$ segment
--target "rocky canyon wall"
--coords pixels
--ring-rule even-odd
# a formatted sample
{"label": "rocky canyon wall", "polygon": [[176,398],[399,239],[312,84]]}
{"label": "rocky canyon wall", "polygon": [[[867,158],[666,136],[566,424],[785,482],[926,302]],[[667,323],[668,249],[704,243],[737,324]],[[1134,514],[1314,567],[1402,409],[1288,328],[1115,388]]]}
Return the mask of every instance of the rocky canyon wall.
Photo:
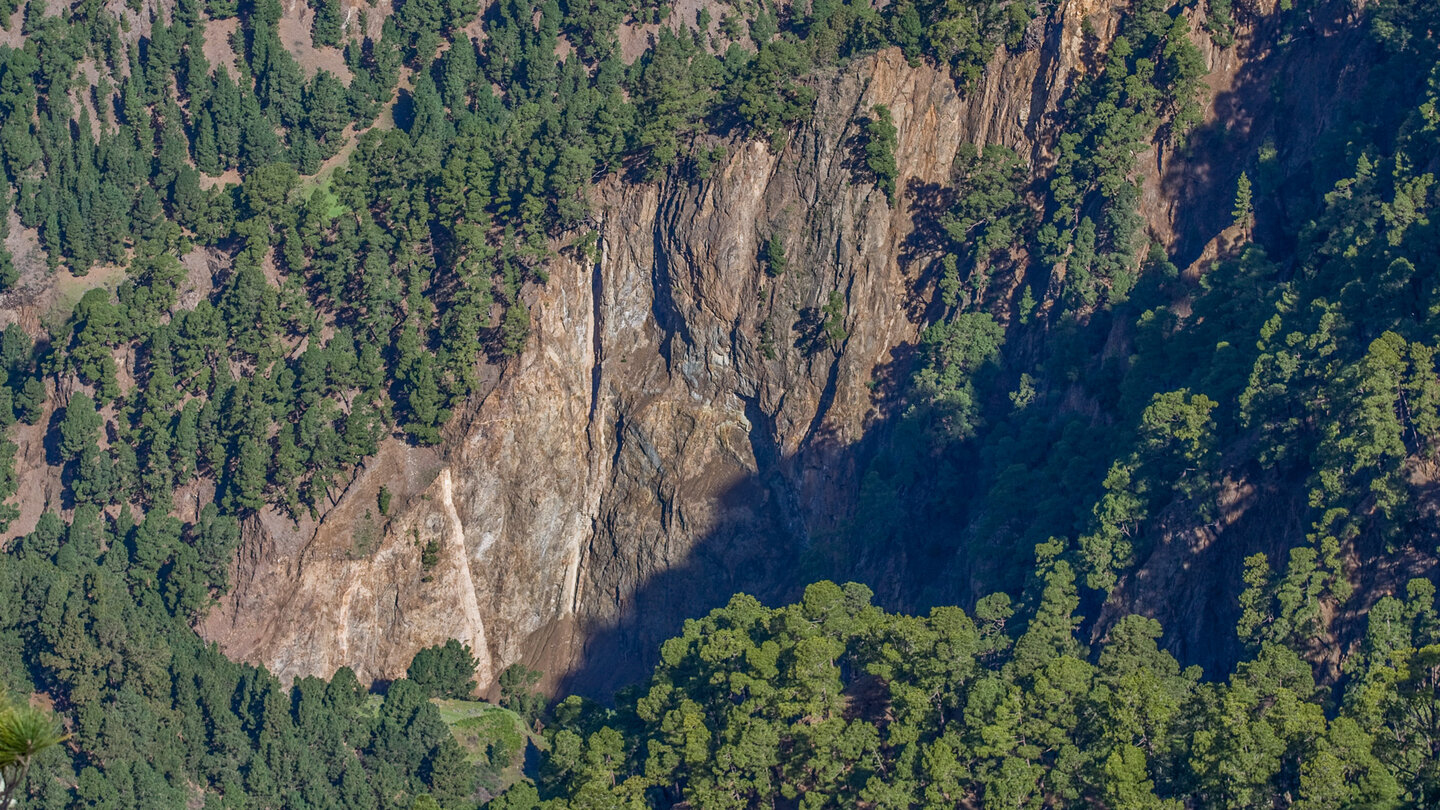
{"label": "rocky canyon wall", "polygon": [[[416,649],[454,637],[473,646],[486,687],[507,664],[522,660],[547,672],[549,685],[598,694],[643,674],[659,641],[680,630],[680,617],[701,615],[739,590],[772,600],[794,596],[854,509],[865,436],[890,414],[890,396],[905,375],[934,290],[926,267],[939,249],[927,236],[961,144],[1002,142],[1044,168],[1065,89],[1094,56],[1085,40],[1109,41],[1117,12],[1097,0],[1070,0],[1040,27],[1027,50],[999,54],[977,86],[959,93],[948,73],[886,51],[816,80],[817,113],[777,155],[760,141],[736,142],[706,180],[676,176],[650,185],[608,181],[594,193],[598,257],[561,249],[544,285],[529,291],[533,333],[522,356],[492,373],[490,389],[456,417],[439,452],[387,443],[321,521],[296,527],[268,513],[250,521],[231,592],[200,629],[230,656],[264,664],[287,679],[352,666],[363,681],[401,677]],[[878,103],[888,106],[897,122],[900,192],[892,204],[866,176],[858,142],[864,119]],[[1177,240],[1171,188],[1195,189],[1194,177],[1167,169],[1161,155],[1147,167],[1145,212],[1153,234]],[[848,563],[859,578],[904,579],[906,550],[898,547],[880,558]],[[1206,52],[1224,81],[1247,42]],[[761,255],[772,236],[784,246],[787,270],[773,277]],[[824,311],[834,292],[845,302],[838,323]],[[381,485],[395,497],[384,515],[376,499]]]}

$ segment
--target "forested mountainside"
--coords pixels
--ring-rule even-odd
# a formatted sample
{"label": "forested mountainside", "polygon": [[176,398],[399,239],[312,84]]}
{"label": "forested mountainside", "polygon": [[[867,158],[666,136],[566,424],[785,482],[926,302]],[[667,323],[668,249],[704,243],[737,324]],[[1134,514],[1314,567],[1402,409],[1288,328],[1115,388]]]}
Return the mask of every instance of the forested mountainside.
{"label": "forested mountainside", "polygon": [[0,3],[0,162],[6,175],[0,281],[0,807],[588,808],[593,807],[1428,807],[1440,802],[1440,627],[1435,604],[1440,383],[1440,256],[1433,175],[1440,160],[1440,2],[996,0],[694,3],[191,0]]}

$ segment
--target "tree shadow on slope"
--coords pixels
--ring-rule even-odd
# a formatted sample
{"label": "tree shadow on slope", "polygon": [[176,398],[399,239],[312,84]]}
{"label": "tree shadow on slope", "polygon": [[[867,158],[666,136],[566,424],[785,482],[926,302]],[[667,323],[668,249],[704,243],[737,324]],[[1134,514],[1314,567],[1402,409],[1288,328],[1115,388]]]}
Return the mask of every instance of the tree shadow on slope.
{"label": "tree shadow on slope", "polygon": [[[868,584],[886,609],[916,611],[941,602],[969,607],[977,595],[1002,588],[1016,594],[1034,545],[1050,533],[1072,537],[1084,533],[1107,466],[1130,448],[1110,445],[1132,426],[1152,395],[1197,384],[1195,347],[1152,328],[1138,337],[1167,344],[1169,350],[1142,355],[1135,328],[1143,311],[1198,293],[1193,280],[1172,278],[1162,289],[1137,288],[1130,301],[1105,317],[1088,317],[1063,329],[1058,321],[1011,331],[1007,343],[1020,350],[998,376],[1004,386],[984,393],[989,432],[972,449],[953,453],[898,452],[914,348],[875,370],[876,406],[863,437],[848,445],[818,430],[793,454],[783,451],[764,415],[751,403],[751,442],[757,469],[713,489],[717,521],[671,492],[658,497],[668,531],[647,536],[614,509],[604,513],[594,542],[614,545],[589,556],[607,569],[587,572],[590,603],[606,602],[602,613],[579,617],[582,639],[578,666],[559,683],[562,692],[602,697],[647,675],[664,641],[680,633],[685,619],[700,617],[744,591],[772,605],[792,601],[817,578]],[[1162,196],[1177,203],[1172,261],[1182,269],[1202,256],[1208,242],[1231,224],[1236,180],[1246,170],[1257,185],[1255,236],[1279,257],[1307,212],[1302,207],[1344,162],[1330,160],[1328,125],[1343,104],[1327,107],[1326,82],[1343,97],[1364,82],[1340,78],[1352,56],[1343,42],[1363,47],[1365,33],[1320,22],[1290,30],[1277,18],[1256,39],[1272,44],[1282,37],[1341,38],[1342,46],[1280,50],[1266,59],[1248,59],[1215,101],[1222,119],[1193,131],[1189,148],[1160,167]],[[1223,677],[1241,649],[1234,632],[1244,557],[1259,550],[1277,559],[1304,538],[1305,521],[1272,509],[1275,497],[1287,503],[1304,489],[1291,472],[1276,478],[1244,474],[1264,495],[1235,523],[1210,531],[1193,515],[1155,521],[1152,550],[1140,558],[1137,580],[1112,601],[1090,593],[1081,609],[1096,639],[1122,611],[1137,610],[1162,621],[1166,645],[1184,664],[1201,664],[1210,677]],[[907,190],[917,225],[902,251],[913,320],[934,320],[941,217],[950,204],[946,189],[914,183]],[[1045,457],[1096,442],[1107,447],[1085,463],[1050,464]],[[1023,393],[1043,415],[999,417]],[[711,527],[677,550],[669,544],[688,525]],[[1004,503],[988,503],[1011,473],[1018,482]],[[1053,500],[1065,507],[1052,522],[1039,517]],[[1036,391],[1026,392],[1021,372],[1033,372]],[[1132,357],[1153,361],[1130,374]],[[1192,544],[1186,538],[1207,531],[1212,535]],[[1225,124],[1249,114],[1241,129]]]}
{"label": "tree shadow on slope", "polygon": [[[657,661],[663,641],[680,634],[686,619],[701,617],[743,591],[775,606],[795,600],[810,582],[825,578],[865,582],[878,592],[895,593],[893,585],[909,578],[902,563],[906,549],[894,547],[890,564],[877,564],[872,555],[853,554],[849,525],[860,470],[865,470],[875,439],[870,435],[851,445],[840,444],[829,431],[815,430],[799,452],[787,455],[779,443],[770,417],[752,400],[745,404],[754,469],[710,490],[709,499],[680,491],[694,482],[653,483],[659,515],[635,515],[636,506],[602,503],[595,543],[610,542],[610,548],[591,548],[587,584],[592,609],[605,613],[578,616],[582,638],[579,665],[559,682],[559,693],[606,697],[622,686],[642,680]],[[650,464],[639,436],[622,435],[616,463],[620,477],[639,478],[639,468]],[[686,536],[687,526],[704,521],[712,527],[674,559],[670,559],[672,538]]]}
{"label": "tree shadow on slope", "polygon": [[1251,46],[1260,52],[1242,58],[1226,89],[1213,97],[1214,118],[1188,134],[1184,148],[1167,155],[1159,169],[1161,198],[1184,203],[1173,213],[1174,241],[1170,254],[1180,269],[1203,257],[1207,243],[1234,221],[1232,211],[1240,175],[1245,172],[1254,185],[1255,226],[1253,238],[1276,255],[1293,247],[1297,227],[1314,214],[1318,188],[1326,188],[1351,168],[1344,152],[1349,142],[1348,133],[1335,131],[1334,122],[1346,120],[1365,87],[1374,41],[1366,27],[1353,25],[1353,10],[1349,2],[1324,2],[1307,16],[1296,13],[1274,13],[1259,20]]}

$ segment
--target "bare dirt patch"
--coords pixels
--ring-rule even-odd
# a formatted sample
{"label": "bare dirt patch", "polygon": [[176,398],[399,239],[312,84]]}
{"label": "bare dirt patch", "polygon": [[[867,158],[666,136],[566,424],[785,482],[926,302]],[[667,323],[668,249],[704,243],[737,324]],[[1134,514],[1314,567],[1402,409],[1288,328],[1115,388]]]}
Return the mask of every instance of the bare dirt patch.
{"label": "bare dirt patch", "polygon": [[[15,468],[18,475],[18,488],[12,503],[19,508],[20,514],[0,537],[0,547],[7,546],[11,540],[22,536],[33,530],[41,514],[48,510],[59,511],[63,490],[60,467],[53,467],[48,464],[44,442],[51,414],[51,407],[47,407],[41,419],[34,426],[20,423],[13,428],[9,437],[17,446]],[[47,405],[53,406],[53,397],[47,395]]]}
{"label": "bare dirt patch", "polygon": [[17,49],[22,47],[24,41],[21,33],[24,11],[24,5],[10,16],[7,27],[0,30],[0,45],[5,45]]}
{"label": "bare dirt patch", "polygon": [[232,79],[238,75],[237,60],[236,54],[231,44],[232,37],[238,29],[239,22],[236,17],[222,20],[211,20],[206,23],[204,35],[204,56],[216,70],[220,66],[225,66]]}
{"label": "bare dirt patch", "polygon": [[44,301],[49,291],[49,273],[36,230],[22,227],[17,216],[12,209],[8,214],[8,234],[4,242],[20,275],[15,285],[9,290],[0,294],[0,329],[16,322],[33,334],[39,331],[39,315],[44,312]]}
{"label": "bare dirt patch", "polygon": [[[307,78],[312,78],[321,70],[326,70],[348,85],[352,77],[341,50],[334,47],[314,47],[310,33],[315,11],[304,0],[289,0],[285,13],[278,22],[278,34],[282,44],[298,62]],[[355,10],[351,9],[344,13],[353,15]]]}
{"label": "bare dirt patch", "polygon": [[241,183],[242,179],[238,170],[232,169],[224,172],[217,176],[212,176],[202,173],[200,176],[200,184],[202,188],[207,190],[216,187],[222,187],[226,185],[233,184],[237,185]]}

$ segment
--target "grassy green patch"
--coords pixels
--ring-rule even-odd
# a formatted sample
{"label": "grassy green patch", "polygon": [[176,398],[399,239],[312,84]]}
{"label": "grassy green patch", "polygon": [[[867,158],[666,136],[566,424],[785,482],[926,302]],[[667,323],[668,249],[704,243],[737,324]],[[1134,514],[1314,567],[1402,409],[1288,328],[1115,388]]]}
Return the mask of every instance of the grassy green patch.
{"label": "grassy green patch", "polygon": [[456,740],[466,751],[469,759],[480,771],[482,784],[492,793],[497,793],[521,778],[527,742],[532,742],[543,749],[543,739],[531,733],[521,718],[512,711],[482,701],[431,699]]}
{"label": "grassy green patch", "polygon": [[50,306],[42,316],[42,324],[52,334],[60,332],[82,296],[91,289],[103,287],[113,291],[126,279],[125,268],[119,265],[94,266],[84,275],[78,277],[62,269],[53,275],[55,296]]}
{"label": "grassy green patch", "polygon": [[451,728],[452,733],[471,756],[471,760],[489,764],[494,757],[502,767],[512,763],[522,755],[528,734],[521,719],[509,710],[481,701],[435,699],[431,702],[436,705],[444,722]]}

